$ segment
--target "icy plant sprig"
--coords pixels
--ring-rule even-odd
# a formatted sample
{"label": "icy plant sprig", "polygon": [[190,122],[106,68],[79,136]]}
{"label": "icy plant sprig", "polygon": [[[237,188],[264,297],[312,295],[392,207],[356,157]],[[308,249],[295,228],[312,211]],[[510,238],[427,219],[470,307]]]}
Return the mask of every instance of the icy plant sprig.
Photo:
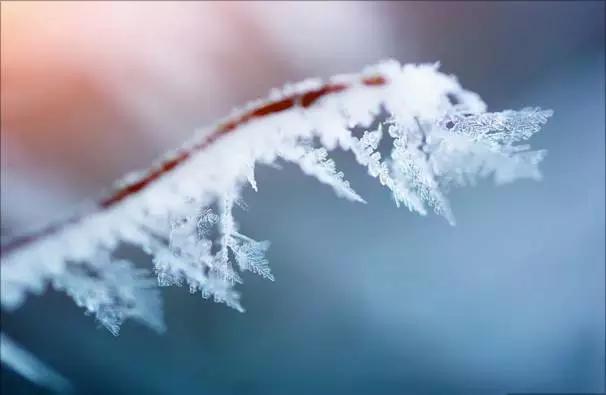
{"label": "icy plant sprig", "polygon": [[[478,178],[493,175],[496,183],[509,182],[519,178],[539,178],[538,164],[544,156],[544,151],[530,151],[528,145],[515,145],[535,134],[553,113],[536,108],[488,114],[479,95],[462,89],[455,78],[438,72],[437,65],[402,65],[392,60],[366,69],[360,74],[335,76],[326,82],[309,80],[272,91],[268,99],[251,103],[208,130],[202,131],[180,149],[170,154],[149,170],[127,176],[116,185],[114,192],[97,203],[92,210],[38,232],[16,240],[2,248],[0,300],[4,310],[19,308],[28,293],[41,293],[48,283],[66,292],[113,333],[117,334],[121,323],[128,317],[136,318],[158,330],[164,329],[159,298],[145,271],[111,255],[117,245],[124,242],[138,246],[151,255],[159,286],[186,285],[190,291],[243,311],[234,285],[242,281],[239,272],[250,271],[273,281],[265,254],[269,242],[253,240],[240,232],[232,214],[233,207],[239,200],[239,191],[247,184],[257,191],[254,171],[256,164],[270,164],[280,159],[298,164],[305,173],[332,187],[338,196],[364,203],[328,156],[328,152],[338,147],[352,152],[357,162],[366,167],[369,174],[390,190],[396,203],[424,215],[431,209],[455,224],[445,191],[452,185],[474,184]],[[387,121],[357,137],[352,132],[354,127],[369,127],[382,111],[388,113]],[[391,153],[379,153],[379,143],[385,139],[391,143]],[[20,362],[6,359],[3,352],[2,361],[15,367]]]}

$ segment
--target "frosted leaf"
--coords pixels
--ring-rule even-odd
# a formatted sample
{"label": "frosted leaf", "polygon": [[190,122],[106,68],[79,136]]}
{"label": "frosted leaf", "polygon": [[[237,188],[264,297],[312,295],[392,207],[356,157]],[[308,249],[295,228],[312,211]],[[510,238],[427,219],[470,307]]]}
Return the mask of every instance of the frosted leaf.
{"label": "frosted leaf", "polygon": [[357,161],[362,165],[367,167],[369,175],[379,179],[380,183],[392,189],[393,187],[393,181],[390,176],[387,163],[381,161],[381,154],[375,150],[377,149],[382,136],[382,125],[376,131],[365,131],[361,139],[351,136],[351,142],[350,147]]}
{"label": "frosted leaf", "polygon": [[433,208],[436,213],[445,217],[449,223],[454,224],[455,220],[448,202],[440,188],[438,177],[432,165],[433,156],[432,151],[433,146],[431,137],[418,121],[416,126],[405,131],[394,119],[390,125],[390,135],[395,136],[391,156],[391,167],[396,186],[397,195],[410,209],[415,210],[422,214],[426,212],[423,203],[426,203]]}
{"label": "frosted leaf", "polygon": [[501,113],[488,113],[473,115],[459,114],[449,115],[435,127],[435,134],[440,141],[434,160],[437,171],[443,174],[446,183],[453,183],[458,185],[475,184],[477,179],[494,174],[495,183],[502,184],[521,178],[541,179],[538,165],[545,156],[546,150],[530,151],[528,145],[514,145],[515,143],[526,140],[536,133],[552,114],[552,111],[544,111],[534,108],[527,108],[520,111],[507,110]]}
{"label": "frosted leaf", "polygon": [[541,125],[545,123],[552,112],[528,108],[521,111],[505,111],[501,113],[490,113],[474,114],[453,112],[435,123],[426,122],[422,125],[418,120],[418,127],[405,130],[394,119],[389,132],[394,138],[394,147],[392,151],[392,167],[398,190],[407,190],[402,195],[426,202],[438,213],[446,217],[453,224],[454,218],[444,191],[451,185],[475,184],[477,179],[493,174],[498,185],[520,178],[540,179],[540,175],[537,165],[545,155],[545,151],[528,151],[528,145],[512,145],[516,142],[526,140],[539,130]]}
{"label": "frosted leaf", "polygon": [[402,203],[411,210],[426,215],[426,203],[453,225],[455,221],[445,192],[450,185],[476,184],[477,179],[493,174],[497,185],[521,178],[540,179],[538,164],[545,155],[545,151],[528,151],[528,145],[514,145],[514,143],[528,139],[545,123],[552,112],[529,108],[519,111],[474,114],[457,112],[462,106],[458,105],[457,109],[453,108],[447,115],[434,122],[415,119],[411,122],[400,123],[402,117],[392,117],[388,122],[388,134],[393,140],[391,155],[387,160],[381,160],[381,155],[376,149],[383,133],[381,127],[374,131],[366,131],[360,140],[352,136],[350,147],[358,162],[367,167],[370,175],[377,178],[392,191],[397,204]]}
{"label": "frosted leaf", "polygon": [[242,281],[234,270],[229,257],[229,252],[231,251],[241,271],[251,271],[273,281],[274,277],[271,273],[265,253],[269,246],[269,242],[258,242],[238,232],[237,227],[232,215],[233,199],[227,197],[224,201],[221,224],[222,223],[221,249],[217,256],[217,263],[214,270],[227,281],[233,283],[238,283]]}
{"label": "frosted leaf", "polygon": [[411,191],[407,183],[405,183],[402,177],[394,178],[392,174],[393,170],[389,167],[393,164],[389,161],[381,161],[381,155],[377,150],[378,146],[383,134],[383,128],[381,124],[376,131],[365,131],[361,139],[352,136],[352,140],[351,149],[354,154],[357,161],[362,165],[366,166],[370,175],[379,179],[380,183],[388,188],[392,191],[394,199],[397,205],[403,204],[412,211],[425,215],[426,213],[422,200]]}
{"label": "frosted leaf", "polygon": [[328,151],[324,148],[312,148],[308,142],[303,141],[281,149],[280,156],[284,159],[298,164],[304,173],[316,177],[319,181],[332,187],[337,195],[348,199],[354,201],[365,203],[367,202],[356,193],[350,185],[349,181],[345,180],[343,172],[337,170],[335,163],[332,159],[328,158]]}
{"label": "frosted leaf", "polygon": [[203,288],[207,281],[206,272],[211,265],[212,258],[211,253],[211,242],[207,240],[200,240],[196,245],[195,250],[191,249],[189,253],[182,252],[176,252],[167,247],[157,247],[153,258],[155,270],[158,278],[158,282],[160,286],[181,285],[185,282],[189,286],[191,290],[197,290]]}
{"label": "frosted leaf", "polygon": [[143,269],[137,269],[128,261],[111,259],[108,252],[97,257],[93,264],[69,264],[62,276],[53,280],[53,286],[58,290],[64,291],[75,301],[77,305],[83,307],[114,335],[119,333],[120,326],[125,319],[130,317],[141,321],[161,333],[164,329],[159,291],[154,286],[154,280],[148,276],[148,271]]}
{"label": "frosted leaf", "polygon": [[506,110],[502,112],[474,114],[454,113],[440,121],[440,125],[452,133],[459,134],[469,137],[474,141],[481,141],[486,144],[495,149],[499,149],[503,146],[507,147],[516,142],[529,139],[532,135],[538,132],[541,128],[553,114],[553,110],[542,110],[538,108],[525,108],[519,111]]}
{"label": "frosted leaf", "polygon": [[[242,312],[242,307],[239,303],[239,295],[232,287],[243,281],[229,258],[233,256],[241,271],[248,270],[273,280],[271,272],[264,254],[270,244],[266,242],[258,242],[238,232],[238,227],[233,217],[232,210],[238,196],[233,192],[221,199],[220,215],[215,214],[210,208],[200,208],[195,215],[172,216],[168,242],[157,241],[152,251],[159,285],[163,286],[174,285],[187,285],[192,293],[200,292],[204,298],[211,298],[216,302],[224,303]],[[216,243],[219,248],[215,254],[212,253],[213,241],[207,238],[216,229],[220,235]]]}
{"label": "frosted leaf", "polygon": [[224,284],[227,270],[217,265],[217,257],[211,253],[212,241],[205,238],[214,226],[218,224],[221,218],[208,208],[201,208],[197,215],[178,217],[173,219],[169,235],[168,243],[158,242],[154,249],[154,264],[158,279],[158,283],[162,286],[186,284],[192,293],[199,292],[206,298],[213,296],[216,301],[227,302],[232,306],[236,306],[237,296],[229,292],[226,288],[232,285]]}
{"label": "frosted leaf", "polygon": [[204,288],[201,291],[202,297],[207,299],[211,297],[215,303],[223,303],[232,308],[240,312],[245,312],[244,308],[240,305],[240,294],[233,289],[233,283],[227,280],[223,277],[223,273],[216,273],[213,269],[209,273],[208,281]]}
{"label": "frosted leaf", "polygon": [[259,242],[239,233],[234,234],[234,235],[231,247],[240,270],[245,270],[250,271],[274,282],[274,277],[269,266],[268,261],[265,257],[265,253],[269,247],[269,241],[263,241]]}

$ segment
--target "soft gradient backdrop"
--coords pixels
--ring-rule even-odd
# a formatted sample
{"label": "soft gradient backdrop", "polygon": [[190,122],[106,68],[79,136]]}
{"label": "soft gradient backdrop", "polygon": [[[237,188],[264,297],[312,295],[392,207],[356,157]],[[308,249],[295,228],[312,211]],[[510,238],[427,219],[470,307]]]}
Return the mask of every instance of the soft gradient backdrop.
{"label": "soft gradient backdrop", "polygon": [[[357,205],[334,197],[332,191],[288,164],[281,169],[261,168],[257,174],[260,191],[244,193],[250,210],[236,213],[246,234],[273,242],[268,254],[277,280],[274,284],[249,275],[242,286],[245,314],[205,301],[177,287],[163,290],[168,332],[162,336],[129,321],[115,339],[63,295],[52,292],[33,298],[15,314],[2,313],[2,329],[72,381],[81,394],[505,394],[509,392],[599,392],[604,390],[604,239],[604,135],[604,2],[249,2],[147,2],[1,2],[2,234],[3,240],[69,214],[85,200],[98,196],[121,174],[147,165],[155,156],[185,140],[192,130],[228,113],[234,107],[288,81],[357,70],[388,56],[404,62],[441,62],[443,71],[456,74],[466,88],[479,92],[492,110],[536,105],[555,110],[555,116],[532,144],[550,151],[543,165],[544,180],[497,187],[487,183],[451,194],[458,225],[453,228],[436,215],[423,218],[395,207],[388,194],[345,154],[334,153],[338,164],[369,204]],[[47,393],[3,368],[1,382],[2,394]],[[126,250],[144,265],[149,263],[141,252]]]}

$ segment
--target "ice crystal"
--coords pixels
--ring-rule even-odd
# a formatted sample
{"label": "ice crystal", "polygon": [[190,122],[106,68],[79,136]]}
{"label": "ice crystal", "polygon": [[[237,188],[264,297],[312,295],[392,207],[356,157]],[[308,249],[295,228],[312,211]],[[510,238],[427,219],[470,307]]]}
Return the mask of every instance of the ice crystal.
{"label": "ice crystal", "polygon": [[80,306],[85,308],[88,313],[94,315],[100,323],[114,335],[118,335],[121,323],[127,318],[134,318],[146,324],[160,332],[164,330],[160,297],[153,278],[148,276],[148,271],[144,269],[136,269],[130,261],[111,259],[108,252],[101,252],[95,259],[83,264],[68,263],[62,275],[53,279],[53,286],[58,290],[64,291]]}
{"label": "ice crystal", "polygon": [[250,271],[274,282],[274,277],[269,267],[268,261],[265,257],[265,253],[269,247],[269,241],[256,241],[242,234],[236,232],[233,234],[232,241],[230,245],[234,254],[240,270],[245,271]]}
{"label": "ice crystal", "polygon": [[324,148],[313,148],[309,142],[303,141],[284,149],[280,152],[280,156],[286,160],[294,162],[298,164],[304,173],[315,177],[321,182],[326,184],[332,187],[337,195],[348,199],[354,201],[366,203],[351,187],[349,181],[344,179],[344,173],[336,169],[335,163],[332,159],[328,158],[328,151]]}

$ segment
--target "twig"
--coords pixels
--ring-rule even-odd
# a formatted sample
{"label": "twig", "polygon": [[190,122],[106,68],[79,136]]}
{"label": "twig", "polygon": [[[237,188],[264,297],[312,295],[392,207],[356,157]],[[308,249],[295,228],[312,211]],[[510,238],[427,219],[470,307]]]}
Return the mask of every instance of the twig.
{"label": "twig", "polygon": [[[118,188],[108,196],[100,200],[91,211],[79,214],[60,222],[52,224],[38,231],[18,237],[1,247],[0,255],[5,256],[43,238],[57,233],[69,226],[79,223],[86,215],[108,209],[119,203],[125,199],[136,194],[164,175],[170,172],[189,158],[194,154],[204,150],[223,136],[236,130],[241,126],[252,120],[277,114],[298,106],[305,109],[310,107],[320,99],[326,96],[347,90],[351,85],[343,83],[327,83],[319,88],[305,92],[291,95],[276,101],[271,101],[249,110],[240,115],[227,120],[216,128],[215,131],[198,143],[178,152],[171,158],[167,159],[154,168],[146,172],[138,179]],[[388,80],[379,74],[375,76],[362,78],[361,83],[366,86],[381,86],[387,84]]]}

